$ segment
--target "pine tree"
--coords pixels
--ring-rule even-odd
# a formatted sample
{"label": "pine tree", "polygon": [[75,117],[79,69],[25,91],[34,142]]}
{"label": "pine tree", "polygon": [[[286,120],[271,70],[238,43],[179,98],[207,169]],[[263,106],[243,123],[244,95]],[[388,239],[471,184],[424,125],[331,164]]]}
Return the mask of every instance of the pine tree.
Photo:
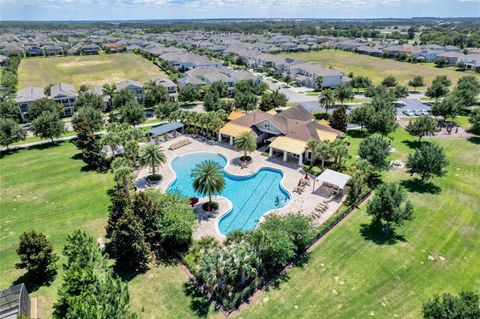
{"label": "pine tree", "polygon": [[114,230],[111,236],[110,246],[116,259],[117,266],[125,270],[137,272],[136,271],[144,271],[148,266],[149,247],[145,241],[145,238],[141,223],[137,219],[130,210],[126,210],[117,222]]}

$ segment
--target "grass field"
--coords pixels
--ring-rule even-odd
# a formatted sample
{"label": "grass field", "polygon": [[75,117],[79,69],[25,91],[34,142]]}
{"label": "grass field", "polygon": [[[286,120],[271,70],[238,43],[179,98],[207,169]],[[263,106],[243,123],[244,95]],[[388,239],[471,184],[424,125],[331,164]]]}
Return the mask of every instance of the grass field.
{"label": "grass field", "polygon": [[[376,57],[338,50],[328,49],[326,50],[305,52],[299,53],[281,53],[290,57],[308,62],[315,62],[327,67],[331,66],[342,71],[346,74],[352,72],[356,75],[368,76],[374,83],[380,83],[384,77],[391,75],[395,76],[404,85],[416,75],[420,75],[424,77],[428,86],[436,75],[446,75],[454,84],[461,77],[467,74],[449,69],[442,69],[427,65],[422,65],[396,61],[392,59],[384,59]],[[476,75],[480,80],[480,75]]]}
{"label": "grass field", "polygon": [[81,84],[100,86],[107,83],[114,83],[119,81],[128,79],[138,81],[142,83],[158,77],[166,77],[165,73],[151,62],[138,55],[126,53],[122,54],[107,54],[84,56],[52,57],[35,57],[22,59],[19,68],[19,88],[34,86],[44,87],[52,83],[66,82],[72,84],[78,89]]}
{"label": "grass field", "polygon": [[[433,141],[443,146],[451,163],[447,175],[434,181],[435,187],[419,191],[414,184],[408,182],[411,178],[402,171],[389,171],[385,177],[389,180],[407,180],[404,184],[415,207],[415,220],[398,229],[399,239],[396,243],[384,242],[367,228],[370,218],[366,216],[364,207],[354,213],[334,230],[311,255],[308,264],[289,272],[286,280],[276,289],[263,293],[239,314],[238,318],[318,318],[318,314],[330,318],[366,318],[372,316],[379,318],[418,318],[421,303],[435,293],[446,291],[457,292],[462,289],[471,289],[480,286],[480,251],[478,247],[480,235],[480,139],[437,139]],[[0,249],[0,287],[7,287],[24,273],[14,268],[16,260],[15,250],[20,232],[33,228],[44,232],[53,243],[57,251],[61,251],[67,234],[78,227],[96,237],[103,236],[109,202],[108,191],[113,185],[112,175],[82,170],[83,162],[75,157],[76,149],[71,143],[63,143],[53,147],[28,149],[5,155],[0,158],[0,213],[1,240]],[[180,267],[173,265],[159,265],[129,281],[132,307],[142,318],[174,318],[221,317],[212,311],[212,305],[204,304],[201,298],[192,299],[185,294],[187,277]],[[39,298],[39,306],[42,318],[48,317],[61,281],[62,270],[52,286],[42,288],[32,294]],[[392,144],[396,149],[391,158],[404,160],[415,144],[410,136],[400,128],[393,136]],[[361,138],[350,137],[352,157],[356,154]],[[427,256],[433,256],[435,260],[429,261]]]}

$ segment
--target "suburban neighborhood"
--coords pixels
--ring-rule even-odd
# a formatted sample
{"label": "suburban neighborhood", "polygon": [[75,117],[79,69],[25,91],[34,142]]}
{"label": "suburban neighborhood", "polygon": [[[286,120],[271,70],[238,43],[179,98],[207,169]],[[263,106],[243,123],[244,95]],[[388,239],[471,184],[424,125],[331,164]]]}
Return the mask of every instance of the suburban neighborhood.
{"label": "suburban neighborhood", "polygon": [[[217,4],[212,19],[193,17],[175,20],[136,19],[122,11],[125,4],[116,4],[127,20],[82,19],[84,12],[62,21],[42,16],[43,9],[60,10],[49,4],[5,3],[0,23],[0,318],[420,318],[431,319],[480,318],[480,249],[480,145],[480,23],[479,12],[457,18],[382,18],[386,11],[378,10],[375,18],[330,19],[294,18],[224,19],[222,8],[250,8],[241,1]],[[127,4],[132,12],[149,8],[175,10],[188,6],[189,2]],[[320,13],[308,3],[296,3],[296,7]],[[471,9],[472,4],[459,2],[455,12]],[[78,4],[64,3],[67,17]],[[277,5],[285,9],[289,1],[279,1]],[[383,5],[393,14],[395,5]],[[112,9],[97,3],[107,13]]]}

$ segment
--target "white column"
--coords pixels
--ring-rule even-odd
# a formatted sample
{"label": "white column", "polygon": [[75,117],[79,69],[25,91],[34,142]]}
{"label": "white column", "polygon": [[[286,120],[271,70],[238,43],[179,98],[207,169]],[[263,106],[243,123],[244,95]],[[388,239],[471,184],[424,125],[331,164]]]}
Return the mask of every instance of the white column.
{"label": "white column", "polygon": [[230,136],[229,144],[232,145],[233,145],[233,136]]}
{"label": "white column", "polygon": [[221,142],[222,140],[222,135],[219,131],[218,136],[218,142]]}
{"label": "white column", "polygon": [[287,161],[287,153],[288,155],[287,151],[284,151],[283,157],[283,161]]}
{"label": "white column", "polygon": [[269,157],[272,157],[273,155],[273,149],[271,146],[269,149]]}
{"label": "white column", "polygon": [[303,165],[303,154],[300,154],[299,159],[299,164],[300,166]]}

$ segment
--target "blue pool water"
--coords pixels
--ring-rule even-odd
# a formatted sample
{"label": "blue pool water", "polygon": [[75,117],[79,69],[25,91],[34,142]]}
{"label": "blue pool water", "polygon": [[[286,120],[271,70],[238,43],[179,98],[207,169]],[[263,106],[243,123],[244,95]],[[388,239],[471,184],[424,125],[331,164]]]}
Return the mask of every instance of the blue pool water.
{"label": "blue pool water", "polygon": [[[219,195],[226,197],[232,202],[233,206],[232,210],[221,218],[218,225],[221,233],[225,235],[237,229],[247,231],[254,228],[263,214],[268,211],[285,206],[290,199],[290,195],[279,185],[283,177],[280,171],[268,168],[262,168],[255,175],[249,176],[236,176],[224,172],[225,176],[225,188]],[[218,163],[221,167],[225,167],[227,163],[226,158],[219,154],[204,152],[198,152],[185,155],[175,158],[171,164],[176,174],[176,180],[169,186],[167,191],[171,193],[176,193],[188,197],[202,197],[202,195],[194,191],[192,184],[193,177],[191,176],[191,172],[195,165],[206,160],[212,160]]]}

